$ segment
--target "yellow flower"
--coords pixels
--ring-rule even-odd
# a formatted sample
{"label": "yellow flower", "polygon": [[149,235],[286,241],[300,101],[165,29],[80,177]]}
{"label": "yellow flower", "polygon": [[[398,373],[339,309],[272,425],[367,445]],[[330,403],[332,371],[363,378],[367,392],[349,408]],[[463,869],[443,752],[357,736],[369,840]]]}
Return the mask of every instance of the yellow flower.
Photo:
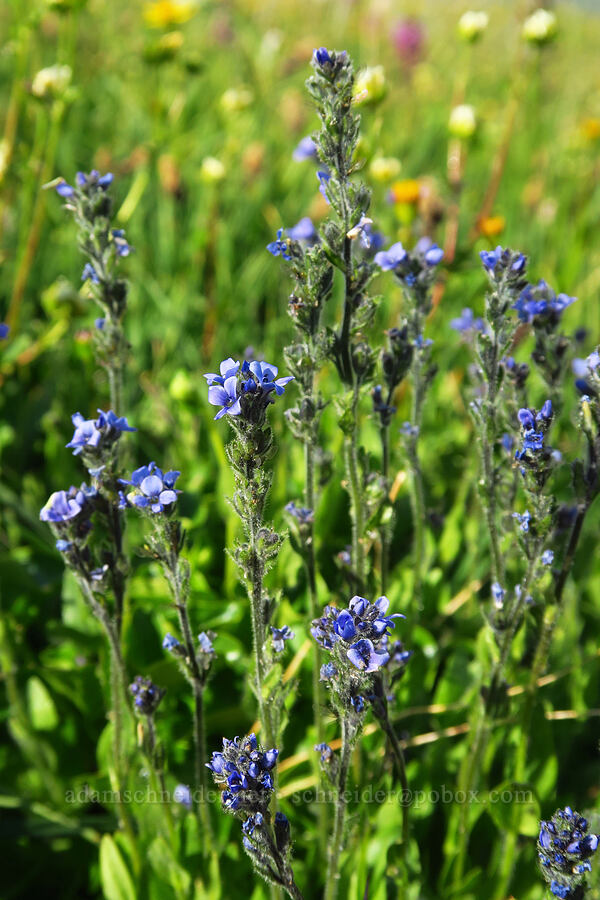
{"label": "yellow flower", "polygon": [[238,112],[248,107],[253,102],[253,96],[250,90],[244,87],[238,89],[234,88],[229,89],[221,96],[220,103],[222,108],[225,112],[232,113]]}
{"label": "yellow flower", "polygon": [[553,12],[540,8],[525,20],[522,31],[522,35],[524,39],[531,43],[542,44],[550,40],[555,36],[557,29],[557,20],[556,16]]}
{"label": "yellow flower", "polygon": [[401,167],[400,161],[396,158],[391,157],[387,158],[383,157],[378,157],[373,159],[370,165],[370,174],[375,181],[382,182],[389,181],[400,173]]}
{"label": "yellow flower", "polygon": [[476,116],[474,107],[466,104],[462,104],[453,108],[450,115],[448,127],[450,132],[453,136],[466,139],[472,136],[476,129]]}
{"label": "yellow flower", "polygon": [[483,33],[488,26],[489,18],[486,12],[478,11],[467,11],[460,18],[458,24],[458,30],[460,37],[469,42],[475,42]]}
{"label": "yellow flower", "polygon": [[176,25],[180,25],[192,18],[196,11],[196,3],[185,0],[155,0],[155,2],[150,2],[145,4],[143,14],[146,24],[154,28],[168,28]]}
{"label": "yellow flower", "polygon": [[499,215],[494,216],[485,217],[480,220],[479,226],[482,234],[487,237],[493,237],[499,235],[504,231],[506,223],[505,217]]}
{"label": "yellow flower", "polygon": [[584,138],[590,141],[594,141],[600,139],[600,119],[594,118],[586,118],[581,125],[581,130]]}
{"label": "yellow flower", "polygon": [[413,179],[398,181],[392,185],[391,192],[394,202],[411,205],[418,203],[420,192],[420,187],[419,182]]}
{"label": "yellow flower", "polygon": [[208,183],[215,183],[221,180],[225,177],[226,173],[225,167],[220,160],[211,156],[203,158],[200,174],[202,180]]}
{"label": "yellow flower", "polygon": [[359,72],[354,85],[354,102],[358,104],[361,103],[372,103],[376,102],[382,98],[385,92],[385,75],[383,66],[379,65],[374,67],[368,67]]}

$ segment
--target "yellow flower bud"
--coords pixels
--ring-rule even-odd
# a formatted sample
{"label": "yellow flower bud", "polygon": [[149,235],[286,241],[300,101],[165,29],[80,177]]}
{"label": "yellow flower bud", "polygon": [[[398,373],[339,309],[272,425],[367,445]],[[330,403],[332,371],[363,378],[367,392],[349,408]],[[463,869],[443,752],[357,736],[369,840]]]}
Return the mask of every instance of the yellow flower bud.
{"label": "yellow flower bud", "polygon": [[250,106],[253,101],[253,96],[250,90],[245,87],[239,88],[230,88],[221,96],[220,103],[223,110],[228,113],[235,113],[243,110]]}
{"label": "yellow flower bud", "polygon": [[372,160],[369,169],[371,176],[376,182],[384,182],[389,181],[397,176],[401,169],[401,163],[397,158],[389,157],[378,157]]}
{"label": "yellow flower bud", "polygon": [[185,0],[156,0],[156,2],[145,3],[143,14],[146,24],[154,28],[168,28],[185,23],[195,14],[196,8],[196,3]]}
{"label": "yellow flower bud", "polygon": [[480,220],[479,227],[482,234],[487,237],[494,237],[502,233],[505,229],[506,221],[504,217],[500,215],[495,216],[485,217]]}
{"label": "yellow flower bud", "polygon": [[384,68],[380,65],[373,67],[368,67],[359,72],[354,85],[354,102],[358,104],[363,103],[374,103],[381,99],[384,95],[386,86]]}

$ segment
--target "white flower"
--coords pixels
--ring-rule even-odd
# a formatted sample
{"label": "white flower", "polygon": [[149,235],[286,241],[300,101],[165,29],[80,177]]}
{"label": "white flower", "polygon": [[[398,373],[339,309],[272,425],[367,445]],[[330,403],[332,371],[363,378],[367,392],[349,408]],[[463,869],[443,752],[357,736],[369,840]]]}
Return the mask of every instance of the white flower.
{"label": "white flower", "polygon": [[466,41],[473,42],[479,38],[488,26],[489,18],[487,13],[482,11],[467,11],[461,17],[458,23],[458,31],[460,36]]}
{"label": "white flower", "polygon": [[32,94],[39,98],[44,98],[54,96],[60,96],[65,90],[71,81],[72,71],[68,65],[56,65],[39,70],[34,77],[31,87]]}
{"label": "white flower", "polygon": [[223,179],[226,174],[225,166],[220,160],[212,156],[208,156],[203,159],[200,172],[202,180],[208,183],[214,183]]}
{"label": "white flower", "polygon": [[456,137],[464,138],[468,138],[472,136],[476,129],[476,115],[474,107],[466,104],[462,104],[453,108],[450,115],[448,127],[451,134]]}
{"label": "white flower", "polygon": [[532,43],[542,44],[548,41],[555,35],[557,28],[557,21],[556,16],[553,12],[540,8],[525,20],[522,31],[522,35],[524,39]]}

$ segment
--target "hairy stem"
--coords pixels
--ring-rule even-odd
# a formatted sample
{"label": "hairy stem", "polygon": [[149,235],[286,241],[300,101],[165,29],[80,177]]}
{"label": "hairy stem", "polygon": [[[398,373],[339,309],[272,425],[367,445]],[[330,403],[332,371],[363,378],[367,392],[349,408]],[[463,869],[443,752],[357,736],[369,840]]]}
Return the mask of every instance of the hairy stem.
{"label": "hairy stem", "polygon": [[335,803],[334,826],[328,860],[324,900],[336,900],[339,884],[339,862],[344,842],[344,831],[346,811],[346,802],[345,795],[350,761],[353,744],[351,730],[345,716],[341,720],[341,737],[340,766],[338,778]]}
{"label": "hairy stem", "polygon": [[361,486],[361,477],[358,459],[358,439],[359,435],[358,420],[359,386],[355,384],[352,403],[352,431],[345,439],[344,444],[346,468],[350,498],[350,508],[352,527],[352,563],[359,589],[363,588],[365,581],[365,555],[364,540],[365,518]]}

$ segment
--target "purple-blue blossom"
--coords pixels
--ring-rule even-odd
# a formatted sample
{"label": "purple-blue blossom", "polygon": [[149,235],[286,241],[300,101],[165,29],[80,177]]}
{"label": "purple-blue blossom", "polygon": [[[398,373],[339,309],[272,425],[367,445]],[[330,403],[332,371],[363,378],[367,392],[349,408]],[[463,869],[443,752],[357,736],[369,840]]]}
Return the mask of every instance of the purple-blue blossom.
{"label": "purple-blue blossom", "polygon": [[84,509],[90,499],[95,495],[96,491],[83,484],[80,488],[72,487],[67,491],[63,490],[52,493],[47,502],[40,512],[40,519],[45,522],[57,524],[69,522],[77,517]]}
{"label": "purple-blue blossom", "polygon": [[372,641],[368,639],[361,639],[350,647],[347,652],[347,656],[350,661],[355,667],[368,673],[376,671],[390,659],[390,654],[386,651],[377,651],[374,646]]}
{"label": "purple-blue blossom", "polygon": [[5,340],[8,336],[10,332],[10,327],[8,324],[0,322],[0,340]]}
{"label": "purple-blue blossom", "polygon": [[211,405],[222,407],[214,417],[215,421],[227,414],[233,416],[240,415],[241,411],[240,397],[238,395],[238,380],[236,374],[225,378],[223,385],[218,384],[214,384],[209,387],[208,394],[208,400]]}
{"label": "purple-blue blossom", "polygon": [[292,155],[293,161],[303,161],[309,159],[315,159],[317,156],[317,147],[312,137],[308,136],[302,138],[294,150]]}
{"label": "purple-blue blossom", "polygon": [[221,362],[219,368],[220,374],[212,373],[207,373],[202,376],[206,378],[208,386],[215,384],[223,386],[226,379],[237,374],[240,365],[240,361],[235,361],[231,356]]}
{"label": "purple-blue blossom", "polygon": [[94,284],[100,284],[100,279],[93,265],[89,263],[86,263],[83,269],[81,277],[82,281],[90,280]]}
{"label": "purple-blue blossom", "polygon": [[72,415],[72,422],[75,427],[74,435],[66,447],[73,448],[73,455],[78,455],[85,449],[98,450],[106,441],[111,443],[124,432],[135,432],[137,429],[129,425],[126,418],[117,416],[112,410],[104,411],[98,409],[98,418],[87,420],[78,412]]}
{"label": "purple-blue blossom", "polygon": [[138,675],[129,687],[131,694],[133,695],[136,711],[144,715],[149,716],[154,714],[164,695],[165,691],[156,686],[149,678],[144,678]]}
{"label": "purple-blue blossom", "polygon": [[468,308],[464,308],[460,317],[455,318],[450,321],[450,327],[455,330],[463,333],[471,331],[478,331],[483,332],[485,328],[484,320],[480,317],[475,317],[472,309]]}
{"label": "purple-blue blossom", "polygon": [[318,234],[313,222],[308,216],[305,216],[295,225],[287,229],[287,235],[289,239],[299,241],[304,241],[308,243],[315,243],[318,239]]}
{"label": "purple-blue blossom", "polygon": [[521,532],[528,534],[531,520],[531,513],[527,510],[522,514],[515,512],[511,515],[519,524]]}
{"label": "purple-blue blossom", "polygon": [[283,230],[281,227],[277,232],[276,240],[269,243],[266,248],[273,256],[282,256],[282,259],[291,260],[292,256],[289,253],[289,245],[288,238],[282,240]]}
{"label": "purple-blue blossom", "polygon": [[273,648],[276,653],[281,653],[284,649],[284,645],[285,641],[293,639],[295,637],[295,633],[285,624],[282,628],[278,628],[271,626]]}
{"label": "purple-blue blossom", "polygon": [[175,484],[181,472],[172,470],[164,473],[152,462],[146,466],[141,467],[134,471],[130,480],[119,479],[121,484],[133,486],[134,490],[127,495],[127,502],[139,508],[146,509],[155,514],[164,512],[165,508],[176,502],[180,490],[175,489]]}
{"label": "purple-blue blossom", "polygon": [[407,258],[408,254],[401,242],[397,242],[390,247],[387,251],[381,251],[375,255],[374,260],[375,264],[379,266],[384,271],[388,271],[394,269]]}

